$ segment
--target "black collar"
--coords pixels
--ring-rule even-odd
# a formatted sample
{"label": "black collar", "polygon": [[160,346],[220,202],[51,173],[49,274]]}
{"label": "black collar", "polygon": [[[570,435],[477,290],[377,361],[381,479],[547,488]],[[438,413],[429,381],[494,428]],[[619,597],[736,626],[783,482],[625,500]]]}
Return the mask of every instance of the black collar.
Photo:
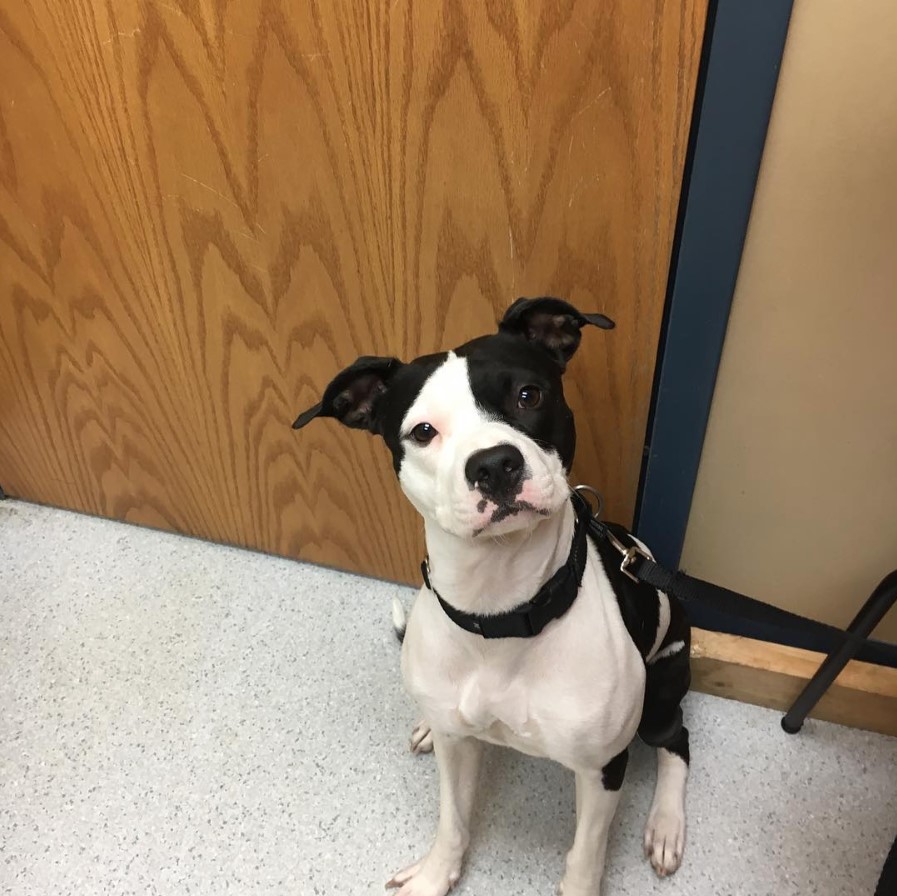
{"label": "black collar", "polygon": [[497,615],[479,615],[461,611],[448,604],[433,587],[430,581],[428,559],[424,560],[421,566],[425,586],[433,592],[448,617],[461,628],[488,639],[515,637],[521,638],[537,636],[552,621],[564,615],[572,605],[578,593],[586,564],[588,524],[592,517],[590,509],[586,501],[574,492],[571,497],[576,517],[574,532],[569,556],[565,564],[558,569],[530,600],[512,610]]}

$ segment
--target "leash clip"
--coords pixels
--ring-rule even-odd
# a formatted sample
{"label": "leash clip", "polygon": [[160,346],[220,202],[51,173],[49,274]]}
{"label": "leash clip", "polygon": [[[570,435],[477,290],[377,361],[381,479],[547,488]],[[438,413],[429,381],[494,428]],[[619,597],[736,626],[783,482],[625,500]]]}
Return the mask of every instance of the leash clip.
{"label": "leash clip", "polygon": [[[615,536],[608,526],[598,523],[612,546],[623,556],[619,570],[637,584],[641,581],[628,568],[640,557],[647,560],[652,559],[648,553],[637,545],[628,546]],[[593,513],[594,520],[600,521],[604,503],[602,495],[595,489],[587,485],[576,485],[573,490],[581,499],[586,500],[584,496],[588,495],[597,502],[597,509]]]}
{"label": "leash clip", "polygon": [[613,547],[622,555],[622,559],[619,570],[637,584],[641,581],[630,571],[629,567],[640,557],[646,560],[652,559],[649,554],[637,545],[628,546],[618,539],[608,527],[605,531],[608,539]]}

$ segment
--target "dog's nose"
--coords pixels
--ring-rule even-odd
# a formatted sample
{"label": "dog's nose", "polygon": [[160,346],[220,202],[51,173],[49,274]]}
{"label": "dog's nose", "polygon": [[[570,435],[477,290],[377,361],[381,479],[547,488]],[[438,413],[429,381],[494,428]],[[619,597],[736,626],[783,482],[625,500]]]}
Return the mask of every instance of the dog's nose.
{"label": "dog's nose", "polygon": [[478,487],[483,494],[495,497],[507,495],[516,489],[523,475],[524,460],[520,451],[511,444],[500,444],[495,446],[474,452],[469,458],[465,466],[465,476],[471,487]]}

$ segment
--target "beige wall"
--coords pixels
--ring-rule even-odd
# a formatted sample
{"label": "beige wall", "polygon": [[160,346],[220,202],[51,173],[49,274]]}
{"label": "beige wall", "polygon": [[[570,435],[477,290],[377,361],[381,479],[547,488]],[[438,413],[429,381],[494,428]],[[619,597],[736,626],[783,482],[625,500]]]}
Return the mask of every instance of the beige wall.
{"label": "beige wall", "polygon": [[[681,565],[693,573],[825,621],[844,625],[883,575],[897,566],[897,4],[892,0],[796,0],[727,335]],[[897,642],[897,612],[893,611],[878,628],[878,637]]]}

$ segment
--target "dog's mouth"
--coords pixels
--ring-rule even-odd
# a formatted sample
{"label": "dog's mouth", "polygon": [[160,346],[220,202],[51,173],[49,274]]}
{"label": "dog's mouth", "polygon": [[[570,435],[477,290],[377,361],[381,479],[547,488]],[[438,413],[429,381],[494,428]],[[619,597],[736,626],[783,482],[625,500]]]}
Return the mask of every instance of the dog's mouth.
{"label": "dog's mouth", "polygon": [[522,512],[531,512],[541,516],[548,516],[551,512],[546,508],[538,507],[527,501],[519,500],[513,500],[496,503],[489,499],[483,498],[477,505],[478,513],[484,513],[490,503],[495,503],[491,516],[485,524],[473,531],[474,538],[490,527]]}

